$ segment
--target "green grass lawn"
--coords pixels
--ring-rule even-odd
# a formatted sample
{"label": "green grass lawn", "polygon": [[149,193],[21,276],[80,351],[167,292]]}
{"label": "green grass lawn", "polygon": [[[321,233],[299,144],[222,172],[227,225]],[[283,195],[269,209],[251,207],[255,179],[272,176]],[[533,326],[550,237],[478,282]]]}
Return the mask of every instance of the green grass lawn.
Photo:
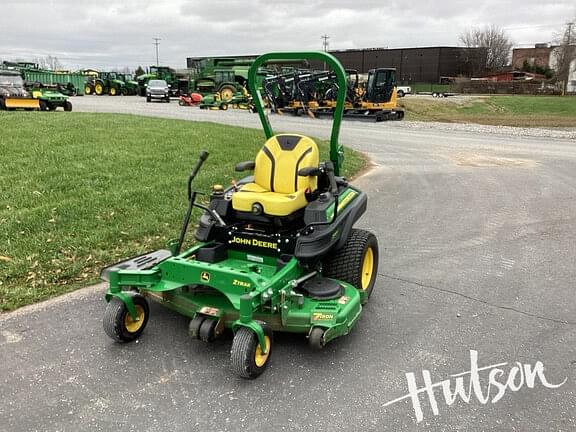
{"label": "green grass lawn", "polygon": [[[234,178],[239,178],[234,169],[235,162],[253,159],[265,140],[262,131],[222,125],[112,114],[50,113],[0,113],[0,128],[2,135],[0,146],[0,311],[9,310],[57,295],[97,281],[100,269],[108,264],[148,251],[164,247],[168,239],[177,237],[186,204],[186,185],[187,177],[202,148],[211,153],[195,183],[196,189],[207,190],[214,183],[227,185]],[[345,175],[350,175],[365,167],[365,159],[349,149],[346,153]],[[320,141],[322,157],[328,158],[328,145]]]}
{"label": "green grass lawn", "polygon": [[463,103],[448,99],[416,98],[403,98],[400,103],[406,110],[406,120],[452,122],[468,122],[493,125],[502,125],[528,127],[576,127],[576,97],[570,96],[565,97],[551,96],[494,96],[474,97]]}

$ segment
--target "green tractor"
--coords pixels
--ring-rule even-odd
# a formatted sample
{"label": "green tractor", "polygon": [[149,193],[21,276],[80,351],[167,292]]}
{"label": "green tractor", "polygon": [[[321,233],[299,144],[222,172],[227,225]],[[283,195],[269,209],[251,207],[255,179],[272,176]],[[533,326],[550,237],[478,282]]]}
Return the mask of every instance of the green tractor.
{"label": "green tractor", "polygon": [[117,75],[119,80],[123,82],[121,89],[122,95],[138,95],[138,82],[135,80],[133,75],[128,73],[121,73]]}
{"label": "green tractor", "polygon": [[95,80],[94,87],[94,91],[96,95],[108,94],[111,96],[117,96],[122,94],[124,85],[124,81],[121,80],[116,72],[100,72],[99,77]]}
{"label": "green tractor", "polygon": [[[275,331],[298,333],[306,336],[312,348],[319,349],[332,340],[348,334],[358,321],[374,287],[378,268],[378,242],[373,233],[353,227],[367,208],[367,195],[342,177],[343,148],[338,141],[346,94],[346,77],[340,62],[330,54],[319,52],[301,53],[271,53],[257,57],[249,72],[250,89],[267,139],[254,160],[237,163],[236,172],[254,172],[228,188],[214,184],[206,205],[196,202],[199,192],[193,189],[193,181],[209,154],[202,152],[188,179],[187,188],[188,204],[179,238],[169,242],[168,249],[156,251],[106,267],[100,276],[110,284],[105,296],[108,303],[103,320],[104,332],[117,342],[128,342],[140,338],[150,317],[149,298],[190,318],[189,333],[194,338],[210,343],[232,329],[231,365],[236,373],[243,378],[257,378],[270,362]],[[303,58],[326,62],[335,71],[339,87],[330,142],[330,160],[320,162],[317,144],[310,138],[296,134],[273,134],[255,80],[259,66],[271,61],[297,60]],[[194,207],[202,210],[194,245],[184,248],[185,238]]]}
{"label": "green tractor", "polygon": [[190,78],[189,85],[189,90],[204,95],[219,94],[222,101],[228,101],[234,98],[236,94],[246,87],[248,79],[248,71],[254,60],[239,60],[232,58],[202,58],[192,60],[192,66],[193,72]]}

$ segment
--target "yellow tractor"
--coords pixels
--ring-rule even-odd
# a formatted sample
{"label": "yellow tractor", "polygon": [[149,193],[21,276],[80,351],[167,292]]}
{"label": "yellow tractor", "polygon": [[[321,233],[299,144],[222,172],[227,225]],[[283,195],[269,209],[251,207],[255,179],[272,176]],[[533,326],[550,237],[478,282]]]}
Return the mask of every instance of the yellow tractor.
{"label": "yellow tractor", "polygon": [[[348,85],[350,90],[347,94],[347,98],[344,111],[344,118],[373,119],[377,121],[392,120],[401,120],[404,116],[404,110],[398,107],[398,96],[396,88],[396,68],[378,68],[369,70],[368,75],[368,79],[364,85],[359,84],[358,74],[352,74],[348,70]],[[326,92],[325,99],[319,102],[320,107],[314,111],[314,114],[325,114],[333,110],[336,105],[334,96],[338,90],[332,88]]]}

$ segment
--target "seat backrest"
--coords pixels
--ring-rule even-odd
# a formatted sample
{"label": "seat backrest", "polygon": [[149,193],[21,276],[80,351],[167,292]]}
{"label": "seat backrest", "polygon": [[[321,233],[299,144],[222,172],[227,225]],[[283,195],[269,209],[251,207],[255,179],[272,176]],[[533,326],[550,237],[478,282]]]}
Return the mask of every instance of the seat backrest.
{"label": "seat backrest", "polygon": [[309,137],[291,134],[280,134],[269,138],[256,157],[254,175],[254,182],[269,191],[288,194],[308,188],[313,192],[317,187],[317,177],[302,177],[297,174],[301,168],[310,167],[319,167],[319,151],[315,142]]}

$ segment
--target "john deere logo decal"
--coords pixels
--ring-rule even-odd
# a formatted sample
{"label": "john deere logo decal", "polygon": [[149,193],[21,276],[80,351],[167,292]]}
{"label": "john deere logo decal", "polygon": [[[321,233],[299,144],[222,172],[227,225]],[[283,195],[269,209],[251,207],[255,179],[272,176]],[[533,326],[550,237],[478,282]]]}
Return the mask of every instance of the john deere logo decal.
{"label": "john deere logo decal", "polygon": [[207,272],[202,272],[201,275],[201,280],[207,282],[211,281],[210,280],[210,274]]}

